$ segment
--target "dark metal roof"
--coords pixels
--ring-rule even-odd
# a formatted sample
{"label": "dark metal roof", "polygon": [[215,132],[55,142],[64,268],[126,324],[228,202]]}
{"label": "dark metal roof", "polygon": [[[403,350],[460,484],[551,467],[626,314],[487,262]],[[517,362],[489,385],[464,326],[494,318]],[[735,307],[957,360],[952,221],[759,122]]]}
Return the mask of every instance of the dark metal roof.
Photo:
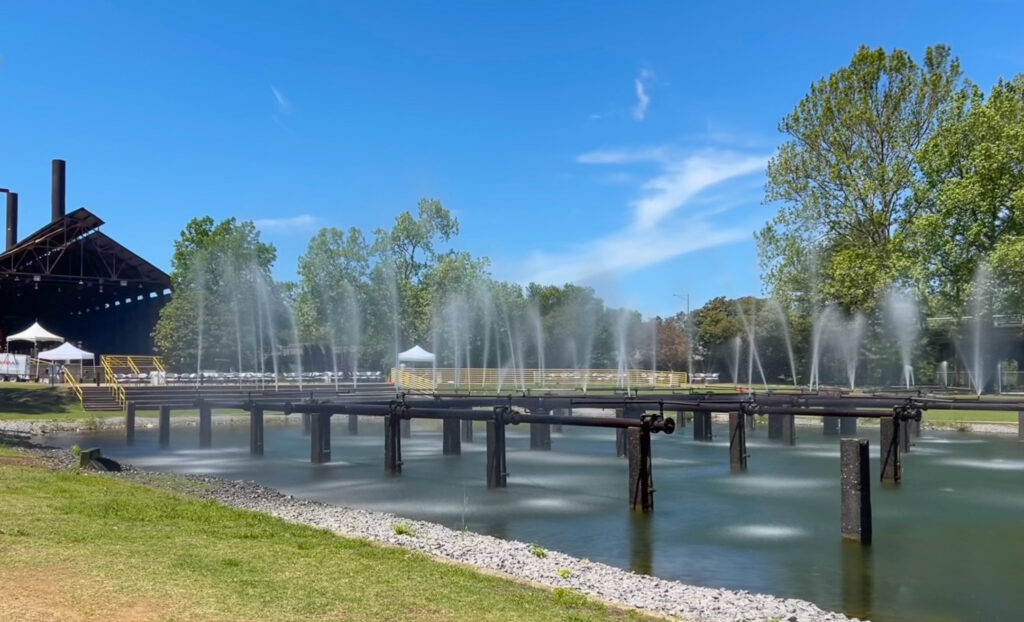
{"label": "dark metal roof", "polygon": [[80,208],[44,226],[21,241],[12,248],[0,255],[0,286],[27,279],[34,282],[96,283],[115,282],[122,286],[142,285],[144,289],[161,291],[170,287],[170,279],[167,274],[99,230],[105,222],[85,208]]}
{"label": "dark metal roof", "polygon": [[162,297],[172,284],[167,274],[99,230],[104,222],[85,208],[80,208],[38,229],[0,256],[0,318],[31,314],[39,318],[59,314],[66,315],[112,307],[142,298]]}

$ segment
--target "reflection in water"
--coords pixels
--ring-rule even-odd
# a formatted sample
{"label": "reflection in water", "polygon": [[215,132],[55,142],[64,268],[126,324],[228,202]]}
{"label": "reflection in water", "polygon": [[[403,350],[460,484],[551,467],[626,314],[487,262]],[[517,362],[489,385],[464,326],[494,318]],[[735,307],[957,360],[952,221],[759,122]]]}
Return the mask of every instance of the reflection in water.
{"label": "reflection in water", "polygon": [[[403,439],[403,471],[394,478],[383,472],[383,430],[378,420],[360,420],[358,436],[349,435],[344,425],[333,426],[331,464],[309,464],[309,436],[303,436],[300,423],[267,426],[264,457],[248,456],[248,427],[214,427],[212,450],[198,451],[196,429],[174,429],[170,450],[158,450],[156,428],[139,427],[134,446],[126,446],[121,433],[105,431],[41,439],[53,445],[101,446],[105,455],[145,468],[254,480],[295,496],[438,522],[456,530],[465,529],[524,542],[640,572],[699,585],[730,588],[810,600],[820,606],[883,622],[942,619],[979,621],[1018,620],[1024,607],[1024,538],[1019,537],[1024,494],[1021,484],[1024,447],[1013,438],[927,432],[919,442],[938,451],[913,451],[905,458],[903,483],[898,486],[871,486],[875,540],[872,549],[839,545],[839,468],[835,437],[824,437],[818,428],[802,428],[797,448],[768,441],[765,426],[751,432],[749,471],[740,477],[730,472],[726,444],[693,443],[685,433],[652,438],[657,493],[654,513],[646,515],[628,510],[626,461],[616,458],[611,431],[567,429],[553,439],[552,452],[530,451],[527,433],[510,427],[508,439],[509,488],[486,490],[484,443],[464,443],[462,456],[442,456],[439,427],[414,426],[413,438]],[[871,441],[873,479],[878,482],[878,429],[862,426],[860,434]],[[720,425],[715,438],[728,436]]]}
{"label": "reflection in water", "polygon": [[653,575],[652,516],[638,511],[631,511],[630,532],[631,539],[630,568],[634,573]]}
{"label": "reflection in water", "polygon": [[872,550],[870,546],[864,546],[859,543],[848,541],[841,541],[842,591],[843,611],[849,616],[865,619],[873,619],[873,594],[872,583],[873,579]]}

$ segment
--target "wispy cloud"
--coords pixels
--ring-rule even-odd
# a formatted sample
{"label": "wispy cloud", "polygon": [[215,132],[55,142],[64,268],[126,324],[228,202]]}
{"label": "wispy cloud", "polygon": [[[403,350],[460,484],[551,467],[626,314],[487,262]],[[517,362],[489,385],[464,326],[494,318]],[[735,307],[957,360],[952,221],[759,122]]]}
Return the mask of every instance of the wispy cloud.
{"label": "wispy cloud", "polygon": [[654,73],[644,68],[634,80],[634,85],[637,102],[632,109],[633,117],[638,121],[644,121],[650,101],[650,97],[646,91],[646,87],[654,77]]}
{"label": "wispy cloud", "polygon": [[283,114],[288,114],[291,110],[291,102],[275,87],[271,85],[271,89],[274,96],[278,113]]}
{"label": "wispy cloud", "polygon": [[605,276],[622,276],[686,254],[750,238],[752,227],[748,219],[711,220],[713,216],[756,202],[760,186],[749,177],[763,169],[769,156],[711,149],[688,152],[675,147],[654,147],[591,151],[575,158],[580,164],[629,167],[629,172],[615,169],[611,174],[623,180],[636,179],[638,196],[625,204],[628,214],[627,223],[620,229],[572,247],[561,253],[537,253],[528,261],[529,280],[546,283],[581,282]]}
{"label": "wispy cloud", "polygon": [[651,231],[640,231],[631,227],[584,243],[557,254],[541,253],[534,254],[528,261],[529,281],[545,283],[587,282],[606,275],[622,276],[685,254],[734,242],[750,237],[750,229],[737,227],[727,228],[713,226],[706,222],[680,222],[670,226]]}
{"label": "wispy cloud", "polygon": [[311,229],[319,222],[315,216],[307,214],[302,214],[293,217],[262,219],[255,220],[254,224],[258,229],[268,232],[281,232],[304,231]]}
{"label": "wispy cloud", "polygon": [[731,151],[707,150],[691,154],[682,154],[663,147],[641,149],[593,151],[580,155],[576,161],[586,164],[612,164],[653,163],[659,166],[660,172],[642,183],[640,196],[628,203],[634,212],[634,226],[640,229],[648,229],[655,226],[670,214],[684,206],[692,198],[704,190],[729,179],[747,175],[764,169],[770,156],[746,154]]}

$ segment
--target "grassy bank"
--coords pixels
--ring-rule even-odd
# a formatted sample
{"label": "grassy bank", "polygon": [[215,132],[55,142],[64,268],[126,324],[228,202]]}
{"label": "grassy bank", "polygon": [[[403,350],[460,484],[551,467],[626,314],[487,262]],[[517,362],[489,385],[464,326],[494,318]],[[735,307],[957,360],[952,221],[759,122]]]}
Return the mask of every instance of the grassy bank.
{"label": "grassy bank", "polygon": [[51,471],[35,466],[22,454],[0,448],[0,578],[0,619],[13,620],[290,620],[309,622],[324,620],[589,620],[643,619],[638,615],[602,605],[569,591],[542,590],[399,549],[385,548],[257,514],[97,474]]}

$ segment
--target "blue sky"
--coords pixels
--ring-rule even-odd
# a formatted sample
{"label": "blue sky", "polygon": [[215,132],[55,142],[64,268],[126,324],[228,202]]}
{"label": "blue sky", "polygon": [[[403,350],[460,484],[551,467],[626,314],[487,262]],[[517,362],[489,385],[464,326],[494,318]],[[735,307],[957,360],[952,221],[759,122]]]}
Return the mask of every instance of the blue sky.
{"label": "blue sky", "polygon": [[996,79],[1024,71],[1024,8],[1020,2],[722,2],[712,3],[508,2],[371,2],[55,2],[43,4],[26,0],[0,3],[0,186],[20,192],[22,235],[42,225],[49,216],[49,159],[68,160],[68,208],[87,206],[107,221],[106,232],[167,270],[174,240],[189,218],[200,215],[253,219],[279,251],[276,277],[290,278],[310,236],[321,226],[382,228],[424,196],[437,197],[460,218],[462,232],[455,247],[492,258],[492,274],[504,280],[591,284],[612,303],[632,305],[648,314],[670,314],[718,295],[759,294],[762,288],[752,235],[777,209],[763,203],[764,164],[782,139],[775,127],[818,78],[847,63],[859,44],[907,49],[919,58],[926,45],[946,42],[961,59],[966,75],[987,89]]}

